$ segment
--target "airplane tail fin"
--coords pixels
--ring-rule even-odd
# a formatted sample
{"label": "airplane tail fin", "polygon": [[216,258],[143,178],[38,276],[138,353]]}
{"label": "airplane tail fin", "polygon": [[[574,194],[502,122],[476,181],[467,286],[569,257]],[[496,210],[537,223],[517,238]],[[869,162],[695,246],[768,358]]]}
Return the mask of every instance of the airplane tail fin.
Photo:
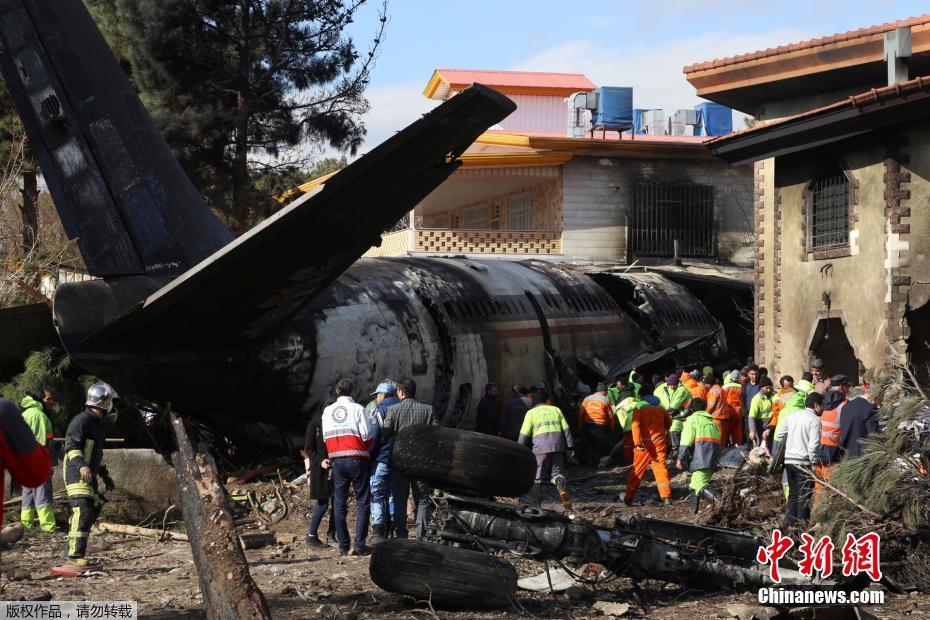
{"label": "airplane tail fin", "polygon": [[176,161],[81,0],[0,0],[0,69],[27,132],[29,140],[68,236],[76,240],[89,272],[100,277],[140,274],[173,276],[184,271],[232,241],[232,235],[206,205]]}

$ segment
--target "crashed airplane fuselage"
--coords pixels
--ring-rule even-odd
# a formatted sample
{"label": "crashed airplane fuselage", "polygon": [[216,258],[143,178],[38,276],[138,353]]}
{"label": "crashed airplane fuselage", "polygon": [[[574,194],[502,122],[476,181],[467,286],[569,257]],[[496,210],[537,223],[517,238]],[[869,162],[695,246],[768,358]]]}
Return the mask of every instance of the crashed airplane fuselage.
{"label": "crashed airplane fuselage", "polygon": [[80,0],[0,0],[0,67],[64,225],[97,281],[61,285],[54,298],[54,322],[66,350],[81,366],[141,396],[192,413],[247,418],[296,426],[328,399],[338,378],[352,376],[361,390],[385,377],[412,376],[447,424],[467,424],[486,382],[559,384],[561,369],[603,379],[719,331],[720,325],[685,289],[668,282],[667,287],[693,317],[683,328],[666,312],[658,332],[648,291],[631,315],[613,294],[586,275],[548,263],[436,258],[358,259],[390,227],[460,166],[457,157],[484,131],[510,114],[516,104],[493,90],[477,85],[457,95],[350,165],[311,194],[305,195],[236,240],[203,202],[179,166]]}

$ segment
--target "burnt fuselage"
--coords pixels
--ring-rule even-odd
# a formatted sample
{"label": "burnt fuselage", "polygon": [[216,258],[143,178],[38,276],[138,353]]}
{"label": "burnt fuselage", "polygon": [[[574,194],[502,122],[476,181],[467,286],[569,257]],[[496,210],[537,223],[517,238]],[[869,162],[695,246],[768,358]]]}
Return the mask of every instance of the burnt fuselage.
{"label": "burnt fuselage", "polygon": [[[205,415],[250,419],[298,427],[310,413],[332,400],[332,388],[340,378],[353,378],[362,400],[381,379],[409,376],[417,380],[420,399],[433,404],[444,423],[470,427],[485,384],[492,381],[508,389],[511,384],[559,383],[561,370],[583,368],[593,376],[605,376],[619,364],[653,347],[651,338],[602,286],[589,277],[567,267],[539,261],[476,260],[461,258],[362,259],[293,315],[254,338],[238,340],[231,345],[205,338],[186,344],[169,333],[142,333],[104,352],[82,349],[80,340],[61,333],[77,363],[101,376],[116,378],[143,397]],[[56,315],[72,316],[74,303],[107,307],[103,293],[110,284],[86,283],[64,286],[56,299]],[[715,326],[710,316],[706,323],[689,327],[695,335]],[[696,299],[686,298],[695,308],[702,309]]]}

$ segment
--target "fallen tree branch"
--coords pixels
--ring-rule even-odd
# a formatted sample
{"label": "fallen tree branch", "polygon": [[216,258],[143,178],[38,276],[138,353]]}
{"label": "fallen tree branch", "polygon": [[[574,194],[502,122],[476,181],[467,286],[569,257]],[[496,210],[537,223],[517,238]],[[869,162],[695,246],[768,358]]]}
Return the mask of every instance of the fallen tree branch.
{"label": "fallen tree branch", "polygon": [[147,538],[152,538],[162,540],[168,540],[189,541],[188,535],[172,532],[166,532],[151,528],[147,528],[135,526],[102,522],[97,525],[103,531],[121,534],[137,536]]}
{"label": "fallen tree branch", "polygon": [[814,473],[812,476],[816,481],[845,499],[862,511],[880,521],[885,519],[885,517],[867,508],[853,499],[847,494]]}

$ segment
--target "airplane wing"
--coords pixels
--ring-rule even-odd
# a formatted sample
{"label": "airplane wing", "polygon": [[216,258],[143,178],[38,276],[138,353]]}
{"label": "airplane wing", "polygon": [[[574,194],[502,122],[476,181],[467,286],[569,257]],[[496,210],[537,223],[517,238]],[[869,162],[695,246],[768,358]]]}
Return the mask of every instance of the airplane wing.
{"label": "airplane wing", "polygon": [[[510,114],[517,106],[498,92],[476,84],[442,104],[335,175],[318,192],[304,196],[166,285],[121,317],[86,339],[82,346],[92,349],[108,347],[119,341],[136,343],[141,339],[157,343],[196,335],[198,340],[220,341],[233,333],[256,337],[314,297],[373,245],[380,242],[380,234],[407,213],[460,165],[457,158],[481,133]],[[55,315],[67,310],[60,302],[63,286],[55,300]]]}

